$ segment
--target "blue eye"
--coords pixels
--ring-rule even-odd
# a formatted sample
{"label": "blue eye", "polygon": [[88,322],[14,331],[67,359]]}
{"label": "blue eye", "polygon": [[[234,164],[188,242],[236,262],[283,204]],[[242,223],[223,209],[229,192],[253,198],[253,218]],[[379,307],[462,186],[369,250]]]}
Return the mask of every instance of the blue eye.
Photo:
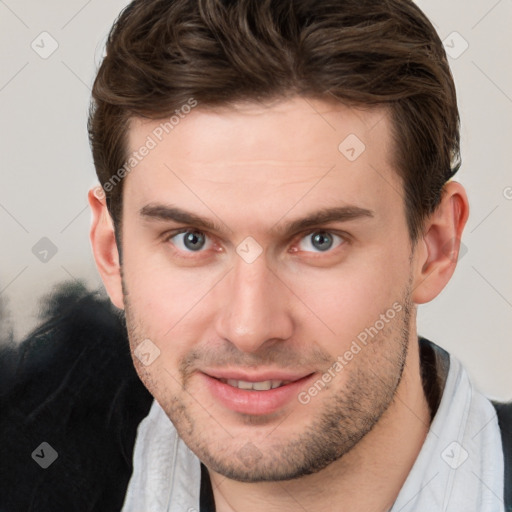
{"label": "blue eye", "polygon": [[205,234],[199,231],[191,230],[178,233],[168,239],[178,248],[183,251],[188,251],[197,252],[204,248],[207,243],[207,238]]}
{"label": "blue eye", "polygon": [[[317,252],[325,252],[330,250],[333,246],[336,238],[339,242],[336,247],[344,243],[344,241],[342,237],[326,231],[315,231],[302,238],[299,246],[300,250],[310,251]],[[303,244],[303,241],[306,241],[306,244]]]}

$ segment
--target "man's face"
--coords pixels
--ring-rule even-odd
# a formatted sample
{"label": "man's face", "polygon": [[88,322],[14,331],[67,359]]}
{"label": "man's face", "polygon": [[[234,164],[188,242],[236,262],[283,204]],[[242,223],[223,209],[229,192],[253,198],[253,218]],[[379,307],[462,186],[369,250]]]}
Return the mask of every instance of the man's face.
{"label": "man's face", "polygon": [[[217,112],[195,109],[159,142],[153,134],[161,122],[134,121],[129,133],[130,153],[145,145],[149,135],[158,143],[126,178],[123,195],[122,264],[126,317],[132,351],[142,342],[159,356],[147,366],[134,356],[134,364],[142,381],[168,414],[183,439],[208,467],[231,478],[250,481],[286,479],[317,471],[347,452],[377,423],[391,403],[400,382],[410,340],[415,336],[411,299],[411,245],[407,230],[401,182],[392,166],[389,116],[382,110],[354,110],[339,104],[295,98],[269,106],[245,105]],[[331,209],[338,209],[330,220],[320,219],[298,225],[297,221],[317,216]],[[176,215],[178,211],[208,220],[209,227]]]}

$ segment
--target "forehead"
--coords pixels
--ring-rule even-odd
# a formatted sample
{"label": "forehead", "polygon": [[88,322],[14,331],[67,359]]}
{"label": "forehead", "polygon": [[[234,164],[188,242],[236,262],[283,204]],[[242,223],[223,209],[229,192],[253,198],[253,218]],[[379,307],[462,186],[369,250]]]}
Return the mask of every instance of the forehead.
{"label": "forehead", "polygon": [[279,217],[291,209],[305,210],[321,202],[323,207],[349,205],[376,210],[400,206],[401,183],[392,165],[392,144],[388,112],[385,108],[355,109],[338,102],[296,97],[271,104],[245,103],[219,109],[203,108],[199,104],[190,111],[161,121],[133,119],[128,134],[129,153],[138,152],[145,146],[151,147],[126,178],[124,197],[126,202],[139,210],[151,202],[162,203],[193,202],[201,214],[208,214],[208,208],[225,212],[229,209],[255,213],[265,210],[270,216]]}
{"label": "forehead", "polygon": [[[160,145],[167,145],[169,149],[181,149],[173,154],[173,160],[185,164],[192,161],[213,163],[211,157],[223,158],[227,156],[234,160],[281,160],[285,157],[292,158],[295,154],[295,160],[311,158],[316,161],[321,150],[330,149],[327,155],[337,159],[340,155],[339,143],[348,135],[355,135],[370,149],[386,151],[389,141],[389,115],[385,107],[363,108],[349,107],[336,100],[321,100],[297,96],[290,99],[264,103],[247,102],[216,108],[198,105],[192,109],[184,110],[161,120],[149,120],[132,117],[128,135],[128,147],[133,151],[144,144],[148,134]],[[286,139],[288,145],[284,146],[281,141]],[[321,143],[320,149],[314,143]]]}

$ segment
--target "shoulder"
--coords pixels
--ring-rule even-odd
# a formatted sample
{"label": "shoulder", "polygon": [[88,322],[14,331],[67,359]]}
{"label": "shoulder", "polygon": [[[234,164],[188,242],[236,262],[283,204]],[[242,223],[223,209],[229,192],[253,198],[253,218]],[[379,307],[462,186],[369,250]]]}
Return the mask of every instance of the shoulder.
{"label": "shoulder", "polygon": [[496,409],[500,426],[504,428],[502,430],[506,433],[512,438],[512,402],[496,402],[494,401],[492,402]]}
{"label": "shoulder", "polygon": [[[0,481],[0,509],[4,511],[29,509],[31,503],[38,502],[38,510],[120,510],[132,468],[132,454],[138,423],[149,413],[152,397],[140,381],[133,367],[123,320],[113,309],[108,301],[97,295],[71,288],[50,297],[50,306],[43,324],[18,345],[3,347],[0,353],[0,438],[7,441],[0,444],[0,455],[3,469]],[[43,443],[48,443],[57,454],[57,459],[44,470],[31,454]]]}
{"label": "shoulder", "polygon": [[512,402],[505,403],[501,403],[493,401],[493,404],[496,410],[501,433],[504,457],[504,480],[505,478],[504,494],[507,511],[512,511]]}

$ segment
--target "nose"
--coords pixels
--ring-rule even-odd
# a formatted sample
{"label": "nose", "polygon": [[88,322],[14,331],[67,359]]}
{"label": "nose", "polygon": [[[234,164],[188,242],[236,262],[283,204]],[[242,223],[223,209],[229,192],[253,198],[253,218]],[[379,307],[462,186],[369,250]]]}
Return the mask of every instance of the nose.
{"label": "nose", "polygon": [[291,337],[293,332],[293,321],[290,307],[291,301],[289,290],[269,267],[263,253],[253,263],[248,263],[241,258],[236,257],[234,267],[223,283],[221,295],[224,299],[219,307],[216,322],[217,335],[233,344],[241,351],[251,353],[257,352],[262,346],[285,340]]}

